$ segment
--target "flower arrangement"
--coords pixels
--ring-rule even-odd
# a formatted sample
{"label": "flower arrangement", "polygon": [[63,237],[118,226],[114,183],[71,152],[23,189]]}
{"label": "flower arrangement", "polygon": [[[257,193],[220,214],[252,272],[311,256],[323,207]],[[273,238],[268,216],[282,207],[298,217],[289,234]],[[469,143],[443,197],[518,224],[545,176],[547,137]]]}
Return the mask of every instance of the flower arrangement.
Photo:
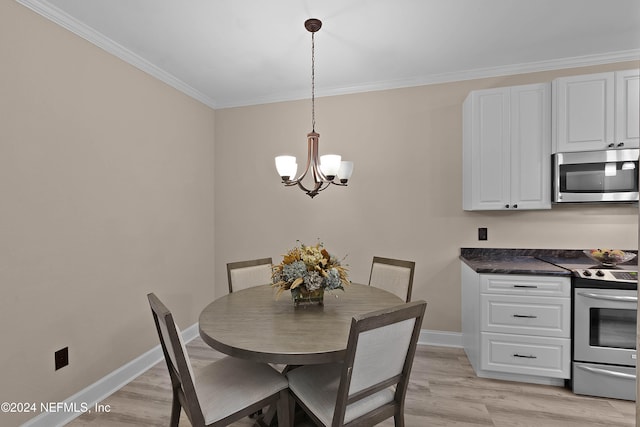
{"label": "flower arrangement", "polygon": [[327,290],[342,289],[349,283],[346,267],[342,265],[340,260],[329,254],[321,242],[313,246],[306,246],[298,241],[299,245],[290,250],[283,257],[282,263],[274,265],[272,274],[273,286],[278,288],[277,297],[287,290],[291,290],[292,298],[296,301],[314,292]]}

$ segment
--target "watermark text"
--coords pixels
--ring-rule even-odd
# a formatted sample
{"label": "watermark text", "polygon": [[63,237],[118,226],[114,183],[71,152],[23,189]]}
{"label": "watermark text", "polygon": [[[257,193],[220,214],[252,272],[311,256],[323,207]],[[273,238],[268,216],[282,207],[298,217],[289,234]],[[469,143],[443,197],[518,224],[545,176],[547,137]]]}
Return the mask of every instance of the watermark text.
{"label": "watermark text", "polygon": [[4,402],[0,403],[0,412],[5,413],[80,413],[103,412],[111,412],[111,405],[99,403],[91,404],[84,402]]}

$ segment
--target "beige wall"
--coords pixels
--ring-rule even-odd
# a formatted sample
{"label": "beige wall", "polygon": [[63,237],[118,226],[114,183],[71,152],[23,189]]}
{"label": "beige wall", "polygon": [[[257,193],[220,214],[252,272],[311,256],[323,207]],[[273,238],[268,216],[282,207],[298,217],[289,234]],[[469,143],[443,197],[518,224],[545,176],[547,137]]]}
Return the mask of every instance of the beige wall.
{"label": "beige wall", "polygon": [[[214,111],[12,1],[1,1],[0,6],[0,284],[1,387],[0,402],[55,402],[63,400],[159,344],[145,295],[152,290],[168,303],[181,327],[193,325],[206,301],[213,298],[214,221],[213,180]],[[69,346],[70,366],[54,372],[54,351]],[[18,425],[35,414],[0,414],[0,426]]]}
{"label": "beige wall", "polygon": [[[296,188],[284,188],[279,182],[273,159],[275,155],[289,153],[297,156],[300,164],[306,157],[306,134],[310,129],[310,101],[305,101],[218,110],[216,132],[216,290],[224,293],[225,262],[268,256],[279,262],[283,253],[299,239],[311,244],[319,237],[336,255],[348,254],[352,281],[366,283],[373,255],[416,260],[413,298],[428,300],[424,329],[460,332],[460,279],[458,253],[461,247],[560,248],[616,247],[637,249],[638,208],[630,205],[590,207],[560,206],[548,211],[511,212],[466,212],[462,210],[462,103],[471,90],[547,81],[559,76],[638,67],[638,62],[433,85],[403,89],[321,98],[316,101],[316,129],[320,134],[320,153],[336,152],[355,162],[353,180],[347,188],[332,187],[312,200]],[[488,242],[477,242],[477,227],[488,227]]]}

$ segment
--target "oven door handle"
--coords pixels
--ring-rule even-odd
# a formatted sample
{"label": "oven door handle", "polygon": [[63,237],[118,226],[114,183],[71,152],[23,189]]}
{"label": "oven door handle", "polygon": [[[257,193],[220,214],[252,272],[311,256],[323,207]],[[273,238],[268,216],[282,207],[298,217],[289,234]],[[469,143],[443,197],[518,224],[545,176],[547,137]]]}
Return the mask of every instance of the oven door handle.
{"label": "oven door handle", "polygon": [[611,376],[622,379],[635,380],[637,375],[613,371],[611,370],[575,364],[577,365],[575,366],[592,373]]}
{"label": "oven door handle", "polygon": [[578,292],[578,295],[590,298],[604,300],[615,301],[634,302],[638,301],[637,295],[636,297],[630,296],[626,296],[606,295],[587,292]]}

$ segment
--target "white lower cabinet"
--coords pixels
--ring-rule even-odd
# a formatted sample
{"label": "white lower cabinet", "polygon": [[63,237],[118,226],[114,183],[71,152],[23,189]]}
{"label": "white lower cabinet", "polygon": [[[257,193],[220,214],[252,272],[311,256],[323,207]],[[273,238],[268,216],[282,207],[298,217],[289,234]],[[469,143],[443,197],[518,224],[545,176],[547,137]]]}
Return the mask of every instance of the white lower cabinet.
{"label": "white lower cabinet", "polygon": [[571,320],[570,281],[569,277],[502,274],[479,274],[463,263],[462,271],[463,339],[465,350],[477,376],[546,384],[562,385],[565,379],[570,378],[571,346],[570,332]]}
{"label": "white lower cabinet", "polygon": [[483,353],[481,357],[481,369],[509,373],[540,376],[544,377],[565,379],[570,377],[570,338],[551,338],[547,337],[504,334],[481,332],[481,348]]}
{"label": "white lower cabinet", "polygon": [[571,307],[569,298],[521,296],[515,295],[491,295],[481,294],[481,317],[482,331],[526,335],[565,338],[569,338],[570,324],[570,313]]}

